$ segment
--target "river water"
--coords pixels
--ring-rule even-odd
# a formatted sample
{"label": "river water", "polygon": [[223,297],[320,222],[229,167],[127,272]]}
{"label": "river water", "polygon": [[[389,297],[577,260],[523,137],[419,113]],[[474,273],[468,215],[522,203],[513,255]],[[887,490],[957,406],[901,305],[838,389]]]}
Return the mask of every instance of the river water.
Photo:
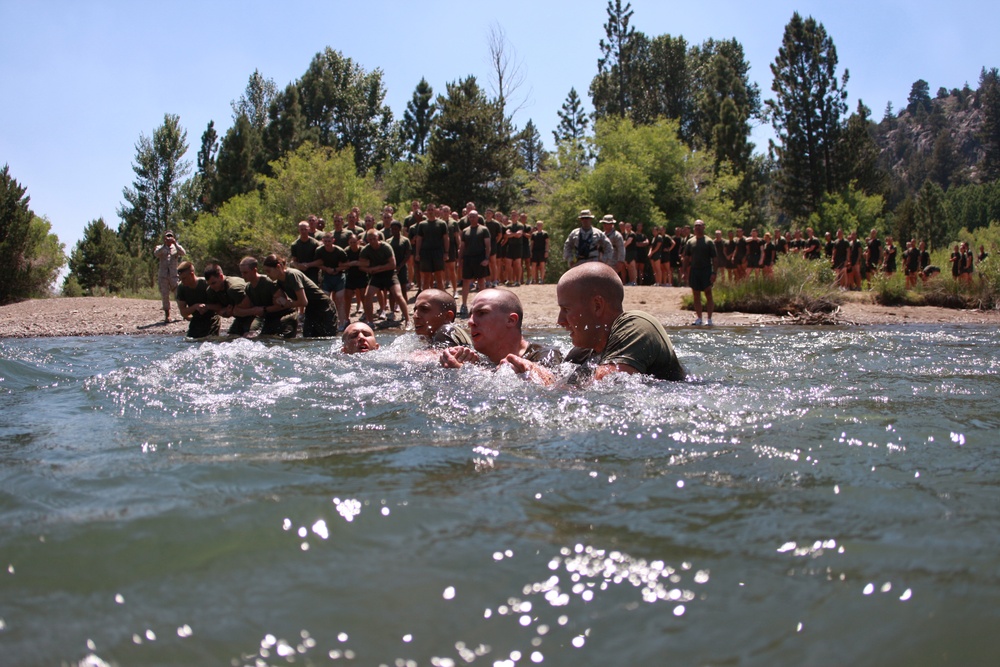
{"label": "river water", "polygon": [[[332,341],[194,343],[160,336],[0,340],[0,662],[5,665],[593,665],[996,665],[1000,645],[1000,333],[985,327],[956,327],[676,329],[670,335],[692,378],[681,384],[623,378],[583,390],[545,390],[504,371],[446,370],[412,359],[413,336],[383,336],[379,352],[347,358]],[[528,333],[531,339],[568,346],[565,333],[548,330]]]}

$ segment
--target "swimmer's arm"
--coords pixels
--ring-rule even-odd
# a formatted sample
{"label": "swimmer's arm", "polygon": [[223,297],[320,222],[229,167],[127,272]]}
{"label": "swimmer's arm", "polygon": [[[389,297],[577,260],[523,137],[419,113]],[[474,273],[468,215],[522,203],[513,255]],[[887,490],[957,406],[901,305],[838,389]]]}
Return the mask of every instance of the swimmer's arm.
{"label": "swimmer's arm", "polygon": [[620,372],[630,374],[639,373],[639,370],[627,364],[621,363],[613,363],[611,364],[603,364],[597,367],[593,375],[593,380],[598,381],[614,373]]}
{"label": "swimmer's arm", "polygon": [[508,365],[514,369],[515,373],[520,374],[526,374],[526,379],[546,387],[554,385],[557,379],[555,375],[547,369],[533,362],[513,354],[510,354],[502,360],[500,365]]}

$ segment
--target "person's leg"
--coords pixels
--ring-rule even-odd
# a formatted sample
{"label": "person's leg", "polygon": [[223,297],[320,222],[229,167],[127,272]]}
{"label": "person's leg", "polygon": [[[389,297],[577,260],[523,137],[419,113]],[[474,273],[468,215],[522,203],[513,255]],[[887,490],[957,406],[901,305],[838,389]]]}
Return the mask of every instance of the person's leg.
{"label": "person's leg", "polygon": [[713,290],[711,286],[710,286],[704,290],[706,300],[706,304],[705,309],[707,316],[707,321],[711,324],[713,316],[714,308]]}
{"label": "person's leg", "polygon": [[378,290],[370,284],[365,291],[363,300],[364,318],[366,322],[373,322],[373,302],[375,295]]}
{"label": "person's leg", "polygon": [[164,312],[165,321],[169,321],[170,317],[170,299],[169,299],[171,291],[170,289],[169,278],[165,277],[160,277],[158,280],[158,285],[161,296],[162,309]]}
{"label": "person's leg", "polygon": [[692,289],[693,303],[695,311],[696,317],[696,324],[700,324],[702,320],[702,314],[701,291]]}
{"label": "person's leg", "polygon": [[350,323],[349,313],[347,301],[347,292],[344,288],[338,291],[334,291],[331,295],[336,306],[341,326],[345,326]]}
{"label": "person's leg", "polygon": [[404,325],[408,325],[410,320],[408,310],[408,306],[400,285],[394,284],[391,290],[391,299],[395,301],[395,303],[399,305]]}

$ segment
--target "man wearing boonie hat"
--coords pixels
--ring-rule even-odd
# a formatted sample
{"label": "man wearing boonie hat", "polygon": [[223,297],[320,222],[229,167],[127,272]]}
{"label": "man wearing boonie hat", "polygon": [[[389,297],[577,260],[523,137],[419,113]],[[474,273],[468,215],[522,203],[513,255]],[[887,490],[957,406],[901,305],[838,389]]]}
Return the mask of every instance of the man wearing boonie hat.
{"label": "man wearing boonie hat", "polygon": [[595,261],[610,261],[613,257],[614,250],[610,241],[602,231],[593,228],[594,216],[589,209],[582,209],[578,217],[580,226],[571,232],[564,243],[564,258],[568,265],[573,266],[579,263]]}
{"label": "man wearing boonie hat", "polygon": [[164,234],[164,243],[155,247],[153,255],[158,259],[158,284],[161,295],[165,323],[170,321],[170,294],[176,291],[179,280],[177,267],[179,258],[187,253],[185,249],[177,243],[173,232],[168,230]]}
{"label": "man wearing boonie hat", "polygon": [[609,214],[604,216],[601,221],[604,233],[612,245],[613,251],[612,256],[604,261],[620,275],[624,262],[625,254],[624,238],[615,228],[617,222],[613,216]]}

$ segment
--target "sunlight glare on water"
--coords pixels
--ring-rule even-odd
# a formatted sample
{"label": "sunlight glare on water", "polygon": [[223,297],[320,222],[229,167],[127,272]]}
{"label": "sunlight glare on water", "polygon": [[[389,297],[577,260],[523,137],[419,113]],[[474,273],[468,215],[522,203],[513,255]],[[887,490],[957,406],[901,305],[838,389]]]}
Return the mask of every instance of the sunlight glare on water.
{"label": "sunlight glare on water", "polygon": [[[0,341],[0,514],[6,575],[0,579],[0,638],[10,664],[309,664],[344,661],[384,665],[661,664],[666,654],[677,664],[977,664],[1000,650],[993,628],[1000,598],[994,553],[1000,548],[1000,460],[995,450],[1000,419],[1000,334],[982,327],[795,328],[672,330],[673,341],[693,380],[675,384],[622,376],[586,389],[547,390],[526,383],[508,369],[441,369],[430,359],[415,359],[416,337],[379,334],[382,350],[357,357],[339,354],[339,341],[217,342],[114,338]],[[562,332],[540,331],[529,338],[566,347]]]}

